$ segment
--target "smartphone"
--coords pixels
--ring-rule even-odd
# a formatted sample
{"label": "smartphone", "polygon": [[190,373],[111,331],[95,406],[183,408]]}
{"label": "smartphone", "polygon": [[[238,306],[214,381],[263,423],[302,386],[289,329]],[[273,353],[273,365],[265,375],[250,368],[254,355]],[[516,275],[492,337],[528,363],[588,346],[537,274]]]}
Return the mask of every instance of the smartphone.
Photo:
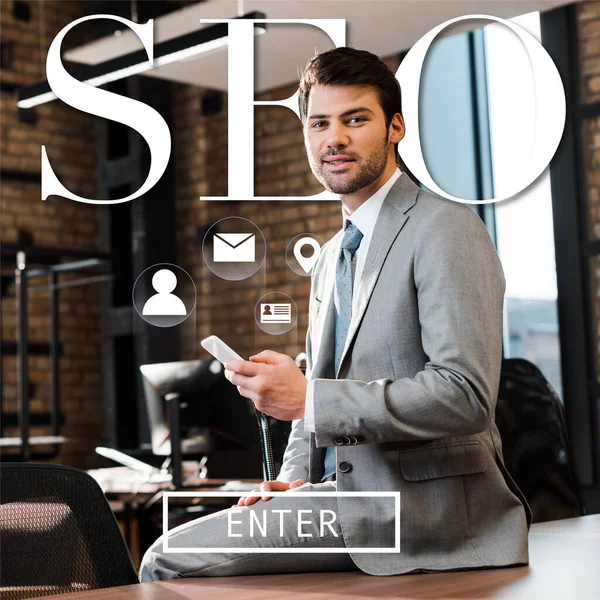
{"label": "smartphone", "polygon": [[226,344],[218,337],[214,335],[211,335],[201,341],[201,346],[209,352],[213,356],[223,364],[228,360],[245,360]]}

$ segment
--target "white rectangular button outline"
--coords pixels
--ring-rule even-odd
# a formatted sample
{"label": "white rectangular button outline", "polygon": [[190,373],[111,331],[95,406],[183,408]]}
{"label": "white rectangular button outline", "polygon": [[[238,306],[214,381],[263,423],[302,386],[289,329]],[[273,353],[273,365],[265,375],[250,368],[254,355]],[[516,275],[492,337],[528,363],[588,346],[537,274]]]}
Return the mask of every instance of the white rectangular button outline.
{"label": "white rectangular button outline", "polygon": [[163,553],[267,553],[271,554],[278,553],[378,553],[384,554],[393,553],[400,553],[400,492],[306,492],[276,491],[268,492],[269,496],[285,495],[287,497],[353,497],[389,497],[394,499],[395,517],[395,544],[393,548],[388,547],[378,548],[289,548],[233,548],[229,547],[221,548],[169,548],[168,543],[168,502],[170,497],[229,497],[238,498],[242,496],[262,496],[267,494],[263,491],[251,492],[221,492],[217,491],[209,492],[196,491],[184,492],[165,492],[163,494],[163,526],[162,530],[163,542]]}

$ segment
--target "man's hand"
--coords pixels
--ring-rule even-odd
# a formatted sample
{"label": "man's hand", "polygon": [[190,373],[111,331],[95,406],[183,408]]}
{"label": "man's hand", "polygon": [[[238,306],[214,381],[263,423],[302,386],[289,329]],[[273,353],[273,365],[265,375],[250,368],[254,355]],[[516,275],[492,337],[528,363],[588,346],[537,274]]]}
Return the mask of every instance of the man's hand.
{"label": "man's hand", "polygon": [[[307,482],[301,478],[291,483],[278,481],[265,481],[260,484],[260,489],[254,489],[253,492],[263,491],[267,492],[270,491],[285,491],[293,489],[302,485]],[[237,504],[232,505],[232,508],[238,506],[249,506],[255,503],[260,499],[264,501],[270,500],[273,496],[243,496],[239,499]]]}
{"label": "man's hand", "polygon": [[254,356],[250,357],[250,361],[230,360],[225,363],[225,377],[235,385],[241,395],[252,400],[257,409],[280,420],[289,421],[304,418],[307,382],[305,377],[300,370],[289,356],[272,351],[266,350]]}

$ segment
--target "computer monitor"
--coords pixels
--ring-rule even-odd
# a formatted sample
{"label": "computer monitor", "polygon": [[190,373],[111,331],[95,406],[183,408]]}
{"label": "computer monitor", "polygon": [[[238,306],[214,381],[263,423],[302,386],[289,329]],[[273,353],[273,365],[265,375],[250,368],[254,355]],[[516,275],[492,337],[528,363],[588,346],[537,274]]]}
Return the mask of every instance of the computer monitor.
{"label": "computer monitor", "polygon": [[181,452],[184,457],[198,458],[210,455],[219,450],[240,450],[259,447],[259,442],[255,412],[251,402],[239,394],[236,387],[226,380],[221,362],[212,359],[204,360],[183,361],[142,365],[140,369],[143,376],[144,392],[151,436],[153,454],[160,456],[171,456],[171,436],[168,405],[164,398],[169,394],[178,394],[180,409],[179,421],[180,425]]}

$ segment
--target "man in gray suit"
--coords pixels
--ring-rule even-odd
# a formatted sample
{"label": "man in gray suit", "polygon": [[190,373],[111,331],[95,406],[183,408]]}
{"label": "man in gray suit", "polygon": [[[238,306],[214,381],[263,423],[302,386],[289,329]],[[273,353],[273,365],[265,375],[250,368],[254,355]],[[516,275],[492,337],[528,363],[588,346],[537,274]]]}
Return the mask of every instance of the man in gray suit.
{"label": "man in gray suit", "polygon": [[[419,189],[396,165],[396,146],[404,134],[400,90],[393,73],[373,54],[349,48],[339,48],[318,55],[309,62],[300,84],[300,106],[307,152],[313,173],[326,188],[341,196],[344,228],[324,245],[312,275],[307,344],[307,378],[289,357],[269,350],[246,361],[228,361],[226,376],[258,409],[279,419],[294,421],[278,481],[264,483],[260,490],[308,492],[306,497],[244,497],[233,507],[170,531],[170,547],[229,547],[232,552],[212,554],[162,554],[160,538],[145,556],[141,573],[142,580],[189,576],[360,569],[374,575],[528,564],[527,532],[531,519],[528,505],[503,465],[500,437],[494,421],[502,353],[502,312],[505,283],[498,255],[482,221],[468,206],[435,197]],[[393,547],[398,524],[393,504],[381,498],[313,497],[310,492],[337,490],[341,492],[401,492],[400,552],[362,553],[352,549]],[[266,506],[270,506],[269,524],[280,522],[279,536],[233,538],[223,534],[234,510],[243,528]],[[294,523],[284,525],[281,510],[333,511],[337,519],[329,529],[315,528],[308,537]],[[344,552],[288,554],[276,550],[337,548]],[[234,550],[249,545],[274,549],[268,557]]]}

